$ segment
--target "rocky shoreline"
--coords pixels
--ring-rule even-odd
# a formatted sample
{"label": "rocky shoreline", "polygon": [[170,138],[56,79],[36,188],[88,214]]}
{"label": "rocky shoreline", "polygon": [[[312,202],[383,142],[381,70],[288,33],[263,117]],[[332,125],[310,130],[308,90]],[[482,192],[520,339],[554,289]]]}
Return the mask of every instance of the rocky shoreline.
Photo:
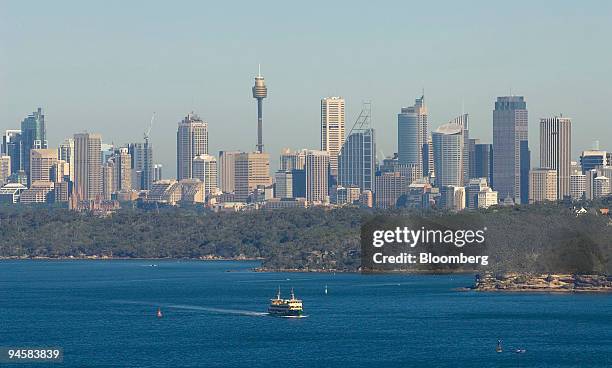
{"label": "rocky shoreline", "polygon": [[612,276],[585,274],[537,274],[509,273],[498,275],[494,275],[490,273],[476,276],[475,284],[472,289],[478,291],[490,292],[494,291],[509,292],[612,292]]}

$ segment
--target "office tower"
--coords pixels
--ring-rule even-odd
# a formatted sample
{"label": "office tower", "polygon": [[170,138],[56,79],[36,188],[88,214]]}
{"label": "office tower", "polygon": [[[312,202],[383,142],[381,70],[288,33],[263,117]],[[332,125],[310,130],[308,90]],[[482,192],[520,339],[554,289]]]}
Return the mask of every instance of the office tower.
{"label": "office tower", "polygon": [[377,208],[383,208],[383,209],[396,207],[397,201],[401,195],[406,193],[409,184],[407,178],[398,172],[385,172],[375,177],[375,186],[376,190],[375,195],[375,204]]}
{"label": "office tower", "polygon": [[45,118],[41,108],[36,109],[38,110],[27,116],[21,123],[21,151],[20,153],[21,165],[20,169],[29,174],[30,170],[30,151],[33,149],[47,149]]}
{"label": "office tower", "polygon": [[206,154],[204,155],[200,155],[195,157],[193,161],[193,178],[198,179],[204,183],[205,194],[209,194],[216,191],[217,185],[217,161],[215,157],[211,155]]}
{"label": "office tower", "polygon": [[427,151],[428,155],[423,158],[428,161],[427,166],[427,171],[423,172],[428,176],[435,176],[435,166],[433,150],[433,143],[431,134],[429,134],[427,138]]}
{"label": "office tower", "polygon": [[448,123],[438,128],[432,135],[434,155],[434,161],[436,181],[436,185],[440,188],[444,186],[456,186],[458,187],[463,185],[463,173],[464,167],[463,163],[464,135],[462,127],[453,123]]}
{"label": "office tower", "polygon": [[586,190],[586,175],[579,173],[574,174],[570,175],[570,195],[573,200],[581,200],[585,196]]}
{"label": "office tower", "polygon": [[540,167],[545,168],[553,169],[557,171],[557,191],[558,199],[562,199],[566,196],[570,196],[570,183],[571,151],[571,119],[556,116],[552,118],[544,118],[540,119]]}
{"label": "office tower", "polygon": [[479,208],[478,199],[480,192],[489,188],[488,183],[486,178],[471,178],[469,182],[465,189],[466,195],[466,207],[470,209],[474,209]]}
{"label": "office tower", "polygon": [[482,189],[478,194],[478,198],[477,202],[478,208],[489,208],[490,206],[497,205],[498,203],[498,193],[497,191],[493,191],[490,187],[489,187]]}
{"label": "office tower", "polygon": [[236,155],[242,153],[238,151],[219,151],[219,174],[220,188],[222,192],[227,193],[233,193],[235,190],[235,159]]}
{"label": "office tower", "polygon": [[371,115],[370,104],[366,102],[359,117],[350,132],[340,151],[338,158],[338,184],[345,187],[356,186],[362,190],[374,190],[374,178],[376,167],[376,153],[375,132],[371,125]]}
{"label": "office tower", "polygon": [[109,160],[103,164],[101,169],[102,173],[102,199],[107,200],[112,200],[112,194],[116,192],[116,184],[115,175],[114,160]]}
{"label": "office tower", "polygon": [[610,179],[604,176],[597,176],[593,181],[593,197],[594,199],[599,198],[606,196],[610,193]]}
{"label": "office tower", "polygon": [[523,96],[505,96],[497,98],[493,115],[493,189],[497,190],[502,198],[510,197],[516,203],[521,203],[521,195],[525,196],[525,186],[528,186],[528,181],[525,177],[528,173],[527,165],[529,161],[527,157],[528,153],[528,113]]}
{"label": "office tower", "polygon": [[463,180],[465,185],[469,180],[469,170],[470,166],[469,161],[470,143],[469,132],[469,114],[464,113],[450,121],[449,123],[454,124],[461,126],[463,133],[463,137],[464,147],[462,152],[464,157],[462,159],[463,163]]}
{"label": "office tower", "polygon": [[305,164],[306,186],[306,199],[310,202],[325,202],[328,196],[329,184],[329,174],[330,156],[328,151],[322,151],[310,150],[306,152]]}
{"label": "office tower", "polygon": [[153,149],[147,136],[144,143],[133,143],[128,145],[128,150],[131,157],[132,185],[133,188],[139,190],[149,190],[154,179],[153,156]]}
{"label": "office tower", "polygon": [[9,183],[0,188],[0,204],[4,203],[5,204],[13,204],[18,203],[21,195],[27,188],[25,185],[17,183]]}
{"label": "office tower", "polygon": [[29,163],[30,171],[29,178],[31,183],[38,181],[51,181],[51,173],[53,165],[57,162],[57,150],[53,149],[32,149],[30,153],[30,165]]}
{"label": "office tower", "polygon": [[115,151],[112,159],[114,163],[113,167],[114,167],[113,179],[114,185],[112,190],[116,192],[123,191],[130,191],[132,188],[132,157],[127,147],[123,147]]}
{"label": "office tower", "polygon": [[257,134],[257,143],[256,147],[258,153],[263,153],[263,146],[262,127],[263,99],[267,97],[267,89],[264,78],[261,76],[261,72],[259,67],[257,78],[255,76],[255,84],[252,88],[253,98],[257,99],[257,111],[258,115]]}
{"label": "office tower", "polygon": [[442,186],[440,189],[440,207],[448,210],[455,211],[460,211],[465,209],[465,198],[466,194],[465,192],[465,188],[461,186]]}
{"label": "office tower", "polygon": [[487,181],[490,187],[493,187],[492,179],[493,167],[493,148],[491,144],[474,143],[470,159],[470,178],[487,178]]}
{"label": "office tower", "polygon": [[575,161],[571,161],[570,166],[570,173],[573,174],[577,174],[582,173],[582,169],[580,164],[579,164]]}
{"label": "office tower", "polygon": [[63,160],[58,159],[51,168],[51,176],[50,180],[54,182],[63,182],[69,180],[69,165]]}
{"label": "office tower", "polygon": [[416,99],[414,106],[407,107],[403,107],[398,115],[398,159],[400,164],[407,165],[412,165],[416,167],[418,176],[424,176],[423,167],[424,169],[423,146],[428,142],[427,109],[424,102],[424,95],[420,98]]}
{"label": "office tower", "polygon": [[11,174],[11,157],[7,155],[0,155],[0,187],[5,184],[8,180],[8,179]]}
{"label": "office tower", "polygon": [[204,122],[196,115],[192,112],[187,115],[178,125],[177,138],[177,180],[188,179],[192,178],[192,166],[194,157],[204,154],[208,154],[208,123]]}
{"label": "office tower", "polygon": [[74,190],[77,200],[94,200],[102,194],[102,177],[100,153],[101,151],[101,138],[100,134],[82,133],[74,134],[74,144],[75,154],[74,159],[75,167],[74,172],[75,176],[74,185]]}
{"label": "office tower", "polygon": [[295,169],[300,170],[304,170],[305,158],[307,150],[303,149],[298,151],[292,151],[288,148],[284,148],[281,150],[280,161],[280,170],[288,170],[290,171]]}
{"label": "office tower", "polygon": [[22,192],[19,199],[19,202],[24,204],[43,203],[51,203],[53,199],[54,187],[54,183],[50,181],[33,181],[30,187]]}
{"label": "office tower", "polygon": [[597,170],[596,169],[592,169],[585,172],[584,171],[585,177],[585,199],[590,200],[594,199],[594,179],[599,176],[600,176]]}
{"label": "office tower", "polygon": [[374,200],[373,192],[369,190],[364,190],[366,191],[361,192],[359,198],[359,203],[361,207],[373,208]]}
{"label": "office tower", "polygon": [[599,150],[586,150],[581,153],[580,160],[581,166],[583,174],[590,170],[597,168],[599,166],[603,166],[610,165],[607,159],[607,152]]}
{"label": "office tower", "polygon": [[11,160],[11,174],[16,173],[21,169],[21,130],[16,130],[6,130],[2,140],[2,154],[10,156]]}
{"label": "office tower", "polygon": [[360,197],[361,191],[359,187],[354,185],[350,185],[346,187],[342,186],[336,186],[334,191],[332,189],[332,203],[337,205],[341,205],[352,204],[358,201]]}
{"label": "office tower", "polygon": [[557,171],[553,169],[543,168],[536,168],[530,171],[529,182],[529,203],[533,203],[545,201],[556,201],[558,197],[557,194]]}
{"label": "office tower", "polygon": [[163,165],[161,164],[156,164],[155,163],[153,173],[154,171],[154,178],[153,182],[159,181],[162,180],[163,176],[163,171],[162,173],[163,167]]}
{"label": "office tower", "polygon": [[344,142],[345,132],[345,100],[340,97],[326,97],[321,100],[321,150],[329,153],[330,163],[330,173],[333,177],[338,175],[338,156],[341,148]]}
{"label": "office tower", "polygon": [[293,198],[293,176],[291,171],[284,170],[280,170],[275,173],[275,198]]}
{"label": "office tower", "polygon": [[65,161],[67,163],[69,170],[69,177],[70,181],[74,182],[74,139],[70,138],[67,138],[59,145],[58,150],[58,159]]}
{"label": "office tower", "polygon": [[259,185],[266,186],[271,185],[269,154],[256,152],[248,153],[242,153],[235,155],[235,172],[234,176],[235,192],[235,200],[241,202],[246,202],[250,195]]}
{"label": "office tower", "polygon": [[291,169],[292,181],[292,193],[294,198],[306,198],[306,173],[305,169]]}

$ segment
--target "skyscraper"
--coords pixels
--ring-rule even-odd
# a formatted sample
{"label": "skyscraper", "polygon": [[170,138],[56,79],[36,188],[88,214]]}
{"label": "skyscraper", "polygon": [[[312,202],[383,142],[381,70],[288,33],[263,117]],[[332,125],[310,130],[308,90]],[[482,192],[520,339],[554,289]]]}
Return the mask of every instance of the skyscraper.
{"label": "skyscraper", "polygon": [[152,182],[156,182],[162,180],[163,176],[163,165],[161,164],[155,164],[154,167],[154,181]]}
{"label": "skyscraper", "polygon": [[463,130],[461,126],[451,122],[441,126],[432,134],[434,157],[434,161],[436,180],[436,185],[440,188],[444,186],[454,186],[458,187],[463,186],[464,179],[463,178],[464,168],[463,161],[464,139]]}
{"label": "skyscraper", "polygon": [[195,157],[193,161],[193,178],[197,178],[204,183],[205,193],[209,194],[216,190],[217,186],[217,161],[215,157],[211,155],[206,154],[204,155],[200,155]]}
{"label": "skyscraper", "polygon": [[493,115],[493,181],[494,189],[498,191],[501,198],[509,197],[516,203],[521,203],[521,198],[525,200],[525,193],[528,193],[528,179],[524,176],[529,174],[525,166],[529,162],[528,157],[528,113],[523,96],[504,96],[497,98]]}
{"label": "skyscraper", "polygon": [[530,171],[529,180],[529,203],[534,203],[546,201],[556,201],[558,197],[557,192],[557,171],[552,169],[544,168],[536,168]]}
{"label": "skyscraper", "polygon": [[219,181],[220,188],[222,192],[227,193],[233,193],[235,190],[235,159],[236,155],[242,153],[238,151],[219,151],[218,171]]}
{"label": "skyscraper", "polygon": [[552,169],[557,171],[557,191],[558,199],[562,199],[566,196],[570,196],[571,143],[571,119],[556,116],[551,118],[544,118],[540,119],[540,167],[545,168]]}
{"label": "skyscraper", "polygon": [[69,168],[69,175],[70,181],[74,182],[74,139],[71,138],[67,138],[59,145],[58,150],[58,158],[66,162]]}
{"label": "skyscraper", "polygon": [[416,168],[418,176],[423,176],[424,160],[429,158],[423,158],[424,146],[428,140],[427,109],[424,102],[424,95],[420,98],[416,99],[414,106],[407,107],[403,107],[398,115],[398,155],[399,163],[405,165],[412,165]]}
{"label": "skyscraper", "polygon": [[51,181],[51,171],[53,166],[57,161],[57,151],[53,149],[32,149],[30,153],[30,174],[29,176],[31,184],[36,181]]}
{"label": "skyscraper", "polygon": [[409,184],[406,177],[397,172],[385,172],[376,176],[375,181],[376,181],[375,204],[377,208],[394,208],[399,197],[407,192],[408,186]]}
{"label": "skyscraper", "polygon": [[583,174],[590,170],[594,169],[599,166],[611,165],[612,163],[608,163],[607,156],[607,152],[599,150],[586,150],[581,153],[580,160],[582,170]]}
{"label": "skyscraper", "polygon": [[177,180],[188,179],[192,179],[192,166],[194,157],[203,154],[208,154],[208,124],[202,120],[192,112],[187,115],[178,125],[177,138]]}
{"label": "skyscraper", "polygon": [[310,202],[324,202],[328,196],[329,186],[329,152],[323,151],[310,150],[306,152],[305,164],[306,186],[306,199]]}
{"label": "skyscraper", "polygon": [[476,142],[470,146],[474,148],[470,153],[470,179],[475,178],[487,178],[488,184],[491,188],[493,185],[492,181],[493,165],[493,148],[491,144],[486,144]]}
{"label": "skyscraper", "polygon": [[82,133],[74,134],[75,157],[74,158],[75,170],[74,191],[78,200],[94,200],[102,194],[101,148],[101,138],[100,134]]}
{"label": "skyscraper", "polygon": [[154,180],[153,163],[153,148],[147,137],[144,143],[133,143],[128,145],[128,150],[131,157],[132,185],[133,188],[139,190],[149,190]]}
{"label": "skyscraper", "polygon": [[293,198],[293,193],[292,189],[293,187],[293,176],[291,171],[280,170],[275,173],[275,198]]}
{"label": "skyscraper", "polygon": [[248,153],[243,152],[235,156],[235,173],[234,177],[235,183],[235,197],[236,201],[244,202],[248,199],[250,194],[259,186],[269,186],[272,182],[270,175],[270,166],[269,155],[266,153],[260,153],[256,152]]}
{"label": "skyscraper", "polygon": [[370,104],[366,102],[359,117],[350,132],[340,151],[338,158],[338,184],[345,187],[356,186],[362,190],[374,190],[376,163],[376,153],[375,132],[371,125],[371,115]]}
{"label": "skyscraper", "polygon": [[267,97],[267,89],[264,78],[261,75],[261,71],[259,67],[258,74],[255,78],[255,84],[252,88],[253,97],[257,100],[258,121],[257,130],[257,152],[262,153],[263,151],[262,123],[263,105],[263,99]]}
{"label": "skyscraper", "polygon": [[461,126],[463,133],[463,137],[464,147],[462,151],[463,155],[462,162],[463,160],[463,180],[466,185],[469,181],[469,170],[470,166],[469,161],[470,143],[469,132],[469,114],[464,113],[450,121],[450,123],[455,124]]}
{"label": "skyscraper", "polygon": [[330,165],[330,174],[334,176],[338,176],[338,155],[344,142],[345,132],[345,100],[340,97],[326,97],[321,100],[321,150],[329,153]]}
{"label": "skyscraper", "polygon": [[288,148],[281,149],[280,162],[280,170],[300,170],[304,169],[305,162],[305,158],[307,150],[303,149],[298,151],[292,151]]}
{"label": "skyscraper", "polygon": [[12,130],[6,130],[2,140],[2,148],[1,152],[2,154],[10,156],[11,166],[11,174],[16,173],[21,169],[21,130],[10,129]]}
{"label": "skyscraper", "polygon": [[113,182],[113,191],[130,191],[132,188],[132,158],[127,147],[123,147],[116,150],[114,154],[112,159],[114,163]]}
{"label": "skyscraper", "polygon": [[21,150],[20,155],[21,161],[21,165],[20,169],[25,171],[29,176],[30,168],[30,151],[33,149],[47,149],[47,143],[46,136],[45,117],[40,107],[37,110],[26,117],[21,124]]}

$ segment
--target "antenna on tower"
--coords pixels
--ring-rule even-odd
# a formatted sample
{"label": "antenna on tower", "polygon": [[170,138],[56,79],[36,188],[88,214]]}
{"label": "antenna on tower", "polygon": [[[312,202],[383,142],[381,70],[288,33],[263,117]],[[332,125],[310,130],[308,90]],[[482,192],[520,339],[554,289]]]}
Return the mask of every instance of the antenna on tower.
{"label": "antenna on tower", "polygon": [[259,62],[258,67],[258,77],[261,77],[261,65]]}

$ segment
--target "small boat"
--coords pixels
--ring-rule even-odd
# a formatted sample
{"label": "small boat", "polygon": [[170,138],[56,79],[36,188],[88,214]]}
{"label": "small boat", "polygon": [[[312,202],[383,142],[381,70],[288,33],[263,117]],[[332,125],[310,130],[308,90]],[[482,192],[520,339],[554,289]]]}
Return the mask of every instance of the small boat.
{"label": "small boat", "polygon": [[163,316],[161,309],[162,308],[158,308],[157,312],[156,314],[157,318],[162,318]]}
{"label": "small boat", "polygon": [[328,288],[326,284],[325,286],[325,290],[324,291],[327,296],[328,293]]}
{"label": "small boat", "polygon": [[516,348],[515,353],[519,354],[522,354],[526,352],[526,349],[517,349]]}
{"label": "small boat", "polygon": [[498,340],[496,348],[496,352],[499,353],[503,352],[502,343],[502,341],[500,340]]}

